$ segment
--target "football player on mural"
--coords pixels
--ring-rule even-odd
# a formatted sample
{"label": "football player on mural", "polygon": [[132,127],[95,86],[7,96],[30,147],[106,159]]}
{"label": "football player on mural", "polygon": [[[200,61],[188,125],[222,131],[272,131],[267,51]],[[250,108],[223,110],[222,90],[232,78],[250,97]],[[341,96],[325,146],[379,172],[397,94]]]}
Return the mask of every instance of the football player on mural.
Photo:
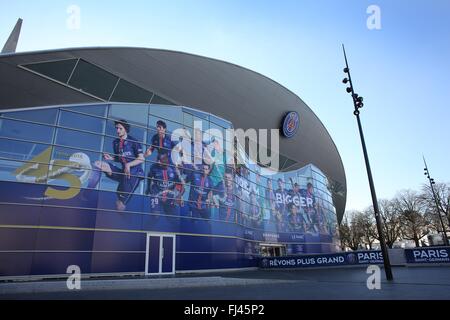
{"label": "football player on mural", "polygon": [[318,210],[317,206],[316,197],[315,199],[313,184],[309,182],[307,184],[307,188],[304,192],[304,197],[306,201],[305,214],[306,218],[308,222],[307,231],[317,233],[319,232],[319,223],[317,215]]}
{"label": "football player on mural", "polygon": [[159,212],[170,215],[174,215],[179,213],[179,206],[184,204],[182,198],[184,191],[184,182],[179,170],[178,167],[169,165],[169,157],[167,153],[161,153],[158,157],[158,163],[153,164],[148,175],[148,182],[146,194],[151,195],[151,208],[152,212]]}
{"label": "football player on mural", "polygon": [[276,223],[276,217],[275,215],[276,211],[275,209],[276,205],[275,196],[272,185],[272,180],[269,178],[267,178],[267,186],[265,190],[265,198],[264,196],[265,202],[264,208],[265,212],[265,216],[269,218],[269,225],[275,223]]}
{"label": "football player on mural", "polygon": [[247,223],[248,216],[250,212],[250,188],[248,174],[249,176],[248,170],[245,166],[241,165],[237,169],[235,177],[236,188],[237,206],[238,222],[243,223]]}
{"label": "football player on mural", "polygon": [[285,184],[282,178],[278,178],[277,182],[278,186],[278,189],[274,191],[276,204],[275,205],[275,216],[278,226],[278,230],[282,230],[285,225],[286,219],[286,200],[287,192],[285,189]]}
{"label": "football player on mural", "polygon": [[210,165],[205,162],[202,166],[202,171],[192,171],[188,174],[185,182],[190,184],[189,200],[189,204],[191,211],[192,217],[199,217],[207,219],[211,219],[211,214],[210,210],[212,203],[212,182],[209,176],[210,170]]}
{"label": "football player on mural", "polygon": [[[114,155],[107,153],[102,154],[105,161],[96,161],[94,165],[103,172],[110,178],[118,182],[116,207],[118,211],[122,211],[126,209],[126,205],[129,200],[143,178],[144,171],[141,164],[145,161],[141,144],[129,134],[130,130],[130,126],[126,120],[119,120],[115,122],[116,133],[118,137],[113,142],[113,149]],[[115,162],[121,165],[117,166],[111,162]]]}
{"label": "football player on mural", "polygon": [[224,182],[225,186],[223,196],[218,198],[220,207],[219,210],[219,219],[222,220],[234,222],[236,221],[234,206],[235,205],[234,184],[234,180],[232,170],[227,170],[224,177]]}
{"label": "football player on mural", "polygon": [[216,218],[220,213],[219,204],[220,206],[220,200],[224,194],[224,177],[226,168],[223,148],[222,146],[223,142],[217,137],[213,136],[211,139],[211,143],[206,147],[204,149],[204,158],[206,162],[210,164],[211,170],[209,176],[212,182],[213,198],[214,205],[212,208],[213,217]]}
{"label": "football player on mural", "polygon": [[301,196],[300,187],[298,183],[294,181],[292,177],[289,178],[291,185],[292,189],[288,191],[291,201],[288,205],[289,216],[288,219],[291,226],[298,231],[305,231],[305,227],[303,218],[301,212]]}
{"label": "football player on mural", "polygon": [[251,189],[250,196],[250,211],[249,216],[251,224],[250,225],[256,228],[261,228],[262,226],[262,221],[261,208],[257,199],[257,196],[253,189],[252,191]]}
{"label": "football player on mural", "polygon": [[169,156],[169,161],[170,165],[172,162],[171,156],[171,152],[175,145],[176,145],[174,141],[172,141],[170,134],[167,133],[167,127],[166,123],[162,120],[158,120],[156,124],[157,133],[151,138],[151,145],[146,151],[144,156],[147,158],[153,153],[156,148],[159,157],[163,153],[167,153]]}
{"label": "football player on mural", "polygon": [[287,206],[289,214],[288,215],[288,223],[291,231],[305,232],[304,231],[304,230],[299,213],[298,208],[293,202],[290,202]]}

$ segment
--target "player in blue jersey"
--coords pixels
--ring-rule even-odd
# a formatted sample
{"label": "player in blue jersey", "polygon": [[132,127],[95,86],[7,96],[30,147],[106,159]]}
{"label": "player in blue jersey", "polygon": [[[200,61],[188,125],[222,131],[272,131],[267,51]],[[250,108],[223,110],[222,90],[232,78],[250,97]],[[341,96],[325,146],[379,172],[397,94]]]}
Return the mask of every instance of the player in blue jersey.
{"label": "player in blue jersey", "polygon": [[[129,200],[143,178],[143,169],[141,164],[144,162],[144,158],[142,146],[136,139],[129,135],[130,127],[126,120],[119,120],[115,122],[116,133],[118,137],[113,142],[113,148],[114,156],[107,153],[103,153],[103,158],[108,162],[100,161],[96,161],[94,165],[109,177],[119,183],[117,189],[117,197],[116,206],[117,210],[122,211],[126,209],[126,205]],[[117,162],[121,166],[117,166],[111,162]]]}
{"label": "player in blue jersey", "polygon": [[158,156],[164,153],[168,154],[169,158],[169,163],[172,164],[171,153],[172,150],[176,144],[172,140],[169,134],[167,134],[167,126],[165,122],[159,119],[156,124],[157,134],[153,135],[151,141],[151,145],[145,153],[145,157],[149,157],[153,153],[156,148]]}
{"label": "player in blue jersey", "polygon": [[257,228],[261,228],[262,217],[261,212],[261,208],[257,198],[257,194],[255,193],[253,189],[250,192],[250,209],[249,218],[251,223],[249,224],[253,227]]}
{"label": "player in blue jersey", "polygon": [[312,183],[307,183],[307,188],[305,193],[306,203],[306,211],[308,216],[311,223],[310,230],[317,233],[319,232],[319,226],[317,204]]}
{"label": "player in blue jersey", "polygon": [[304,232],[304,230],[303,226],[301,222],[301,218],[299,215],[298,206],[297,206],[292,202],[287,205],[288,212],[288,224],[292,232],[293,231]]}
{"label": "player in blue jersey", "polygon": [[224,192],[223,196],[219,198],[220,207],[219,212],[219,219],[221,220],[234,222],[236,221],[234,204],[235,206],[234,184],[233,173],[228,171],[224,176],[225,185]]}
{"label": "player in blue jersey", "polygon": [[212,201],[212,182],[209,176],[210,168],[208,164],[204,163],[202,166],[202,171],[193,171],[188,174],[186,181],[190,183],[189,204],[192,212],[192,216],[204,218],[209,219],[211,214],[210,209]]}
{"label": "player in blue jersey", "polygon": [[285,189],[284,182],[280,177],[277,181],[278,185],[278,189],[274,191],[275,199],[275,217],[279,228],[282,228],[284,223],[286,222],[286,215],[287,217],[286,208],[286,196],[288,195],[286,190]]}
{"label": "player in blue jersey", "polygon": [[[290,202],[288,210],[290,216],[289,220],[292,227],[292,221],[297,221],[295,222],[299,225],[295,228],[305,230],[305,221],[303,216],[304,216],[301,212],[301,207],[302,195],[300,189],[300,187],[298,183],[293,181],[292,177],[290,178],[289,179],[292,187],[293,188],[287,192],[290,196]],[[294,206],[295,208],[291,207]]]}
{"label": "player in blue jersey", "polygon": [[248,216],[250,213],[250,191],[249,174],[247,169],[244,165],[237,168],[235,177],[236,189],[236,198],[237,208],[236,206],[238,218],[237,219],[238,223],[248,223]]}
{"label": "player in blue jersey", "polygon": [[219,207],[219,200],[224,194],[224,177],[226,169],[224,151],[222,146],[223,142],[216,137],[212,136],[211,141],[209,146],[205,148],[204,153],[204,157],[207,162],[210,163],[211,167],[210,177],[213,184],[213,201],[215,205],[212,209],[213,218],[214,217],[220,216],[220,210],[215,209]]}
{"label": "player in blue jersey", "polygon": [[169,165],[168,153],[163,153],[159,156],[158,163],[152,164],[148,177],[149,181],[147,187],[147,194],[151,195],[151,208],[152,212],[159,212],[170,215],[174,215],[178,213],[178,205],[182,202],[182,198],[184,191],[182,180],[179,170],[175,167]]}
{"label": "player in blue jersey", "polygon": [[265,215],[269,217],[269,222],[273,223],[276,221],[275,216],[275,206],[276,202],[275,199],[275,195],[273,191],[272,182],[272,181],[269,177],[266,182],[267,186],[265,190],[265,198],[264,196],[265,202],[264,206],[266,214]]}

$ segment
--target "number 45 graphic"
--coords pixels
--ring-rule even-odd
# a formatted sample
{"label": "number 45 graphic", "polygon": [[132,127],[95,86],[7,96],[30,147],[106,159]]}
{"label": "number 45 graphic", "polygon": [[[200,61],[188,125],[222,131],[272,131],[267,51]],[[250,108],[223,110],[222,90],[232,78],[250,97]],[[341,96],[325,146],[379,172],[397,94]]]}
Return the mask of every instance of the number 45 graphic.
{"label": "number 45 graphic", "polygon": [[43,152],[32,159],[27,163],[21,167],[16,169],[14,173],[18,181],[36,183],[45,183],[50,179],[56,179],[68,182],[70,187],[65,190],[61,190],[55,189],[49,186],[45,191],[44,195],[47,197],[63,200],[71,199],[79,194],[81,185],[81,182],[78,176],[68,173],[74,170],[82,169],[80,164],[76,162],[65,160],[54,160],[50,161],[51,155],[51,146]]}

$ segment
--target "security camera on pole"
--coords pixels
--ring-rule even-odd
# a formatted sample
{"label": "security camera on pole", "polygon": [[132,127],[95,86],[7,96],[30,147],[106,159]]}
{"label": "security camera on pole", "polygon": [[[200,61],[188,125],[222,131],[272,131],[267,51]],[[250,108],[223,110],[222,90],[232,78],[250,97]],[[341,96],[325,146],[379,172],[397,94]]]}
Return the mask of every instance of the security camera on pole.
{"label": "security camera on pole", "polygon": [[352,95],[354,106],[354,115],[356,116],[361,140],[365,161],[371,193],[377,228],[377,232],[378,231],[383,258],[385,271],[387,280],[393,280],[392,270],[390,263],[381,222],[376,194],[374,185],[368,156],[364,137],[361,123],[359,115],[360,113],[359,109],[364,106],[363,101],[363,97],[359,97],[359,95],[355,93],[352,82],[344,45],[343,44],[343,48],[346,66],[343,71],[348,75],[348,78],[343,79],[343,83],[345,84],[349,83],[349,87],[346,88],[346,91]]}

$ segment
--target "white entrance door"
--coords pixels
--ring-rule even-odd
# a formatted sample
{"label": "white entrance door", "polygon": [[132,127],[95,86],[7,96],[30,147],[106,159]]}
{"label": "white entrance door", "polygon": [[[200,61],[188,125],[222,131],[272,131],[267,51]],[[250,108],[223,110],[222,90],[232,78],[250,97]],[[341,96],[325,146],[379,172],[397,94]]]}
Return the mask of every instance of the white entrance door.
{"label": "white entrance door", "polygon": [[159,234],[148,233],[147,236],[146,253],[145,274],[148,275],[175,274],[175,247],[176,237],[175,235]]}

